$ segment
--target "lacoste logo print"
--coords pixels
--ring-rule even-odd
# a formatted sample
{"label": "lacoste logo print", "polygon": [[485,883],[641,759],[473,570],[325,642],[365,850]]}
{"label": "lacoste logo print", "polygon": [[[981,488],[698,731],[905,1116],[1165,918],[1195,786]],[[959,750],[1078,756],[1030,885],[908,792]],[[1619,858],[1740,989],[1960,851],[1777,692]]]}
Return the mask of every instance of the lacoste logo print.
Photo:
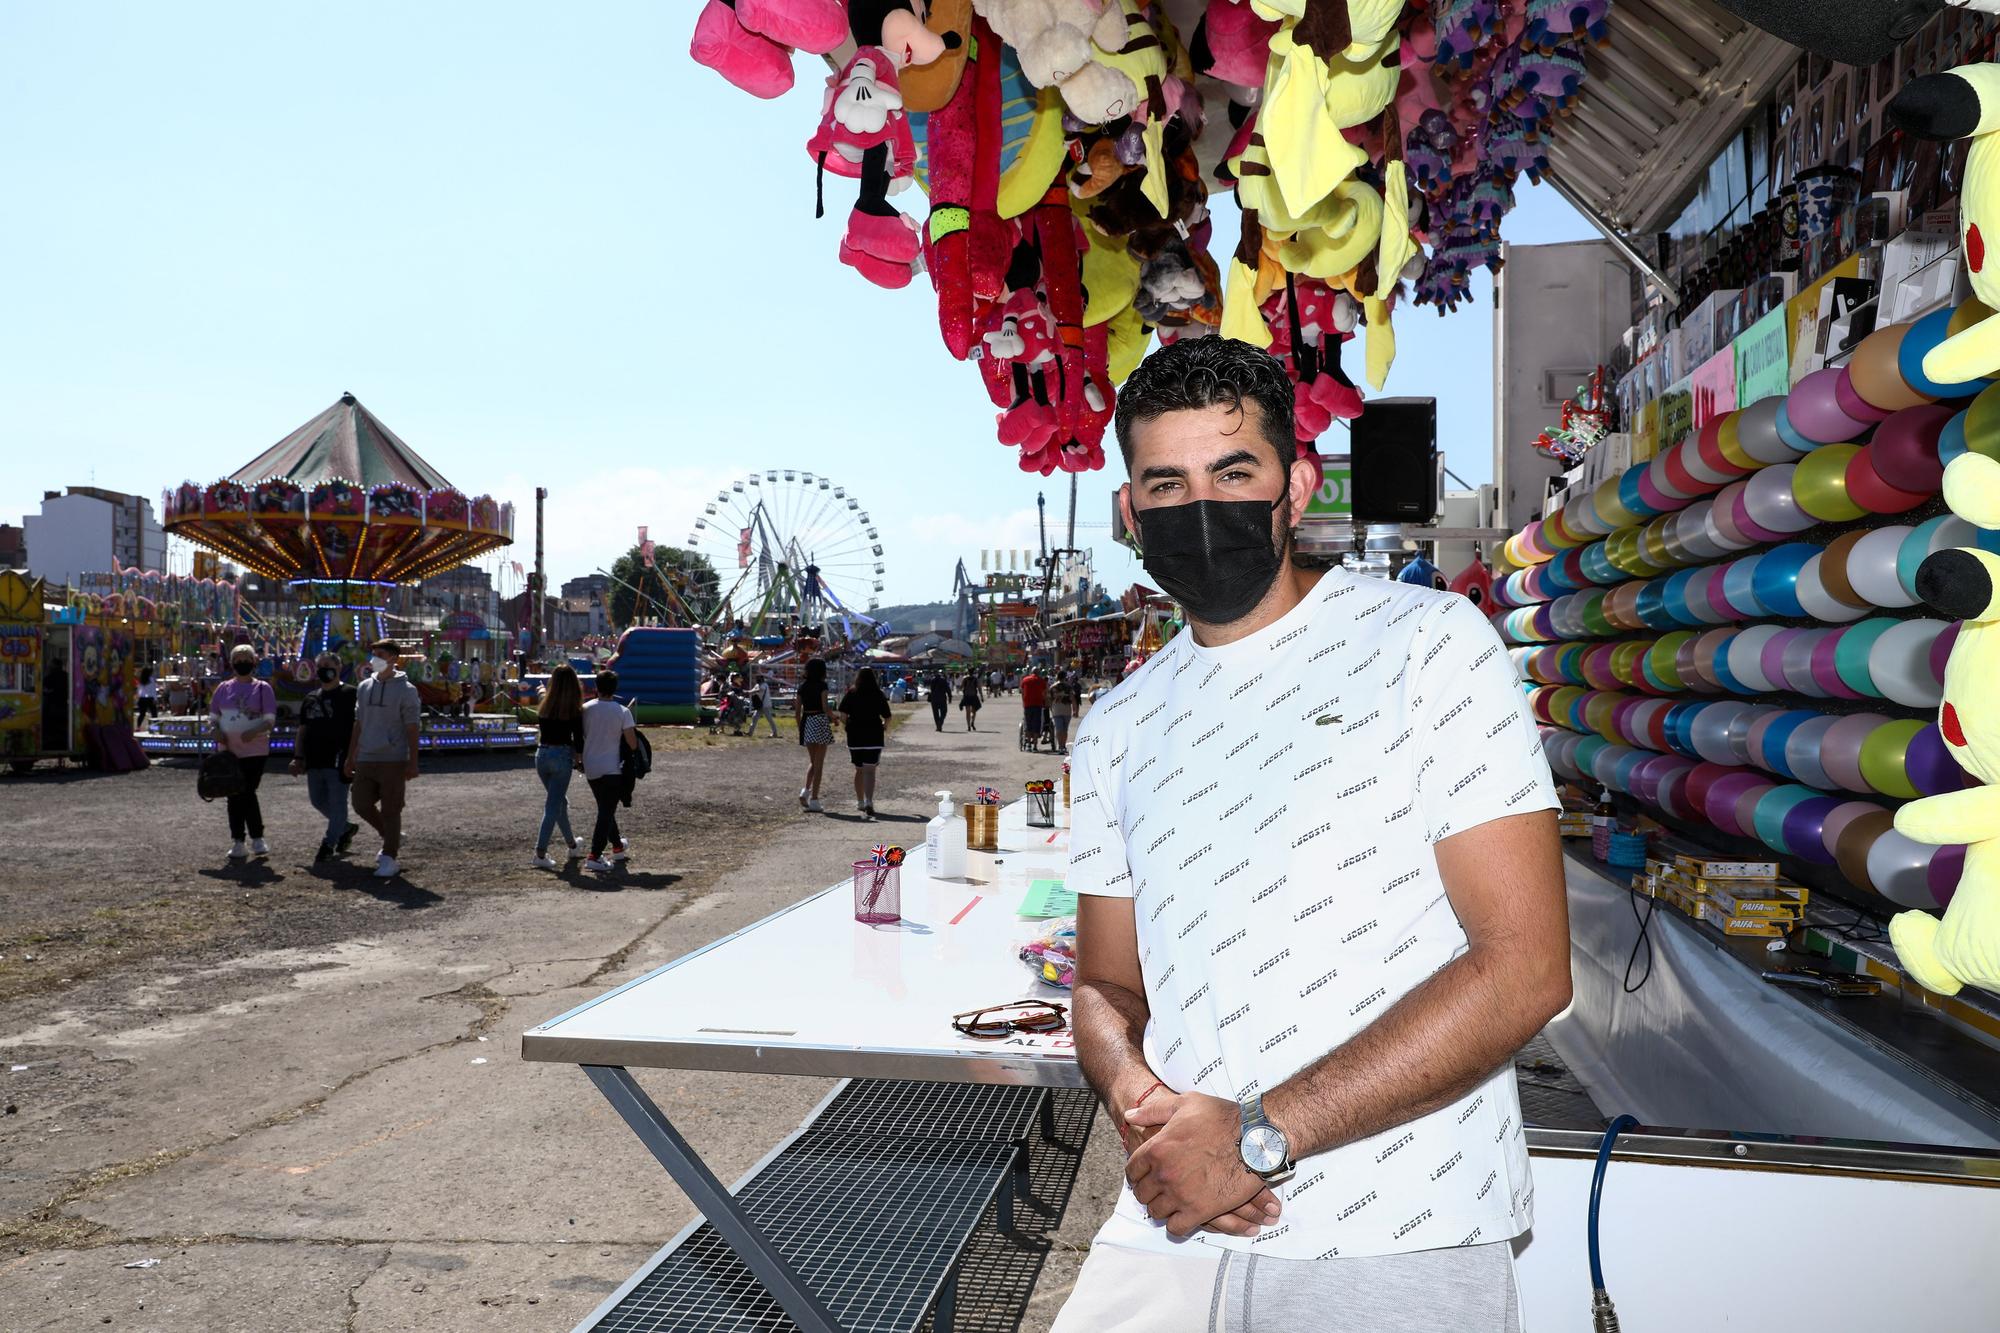
{"label": "lacoste logo print", "polygon": [[1451,1170],[1463,1160],[1463,1152],[1455,1152],[1449,1159],[1431,1173],[1430,1179],[1435,1182]]}
{"label": "lacoste logo print", "polygon": [[1381,710],[1376,709],[1354,723],[1346,725],[1342,730],[1342,735],[1350,734],[1374,721],[1381,716]]}
{"label": "lacoste logo print", "polygon": [[1426,666],[1450,643],[1452,635],[1447,630],[1430,648],[1422,660],[1422,664]]}
{"label": "lacoste logo print", "polygon": [[1181,776],[1184,770],[1177,768],[1156,783],[1152,791],[1156,793]]}
{"label": "lacoste logo print", "polygon": [[1471,785],[1487,771],[1487,765],[1482,764],[1455,783],[1448,794],[1450,796],[1455,796]]}
{"label": "lacoste logo print", "polygon": [[1394,1233],[1395,1239],[1400,1239],[1432,1217],[1432,1211],[1427,1209],[1415,1217],[1401,1225]]}
{"label": "lacoste logo print", "polygon": [[1222,666],[1218,663],[1211,669],[1207,675],[1203,677],[1198,687],[1200,689],[1204,689],[1213,682],[1215,676],[1221,672]]}
{"label": "lacoste logo print", "polygon": [[1336,652],[1345,647],[1348,641],[1342,638],[1318,650],[1309,657],[1308,664],[1316,662],[1321,658]]}
{"label": "lacoste logo print", "polygon": [[1344,870],[1369,858],[1377,853],[1378,848],[1372,846],[1365,850],[1343,859],[1338,865],[1337,870]]}
{"label": "lacoste logo print", "polygon": [[[1266,708],[1273,710],[1284,703],[1301,690],[1303,685],[1296,684],[1270,701]],[[1329,705],[1338,702],[1337,696],[1335,700],[1329,701]]]}
{"label": "lacoste logo print", "polygon": [[1170,733],[1180,725],[1189,719],[1193,714],[1193,710],[1187,710],[1175,718],[1164,730],[1163,734]]}
{"label": "lacoste logo print", "polygon": [[1259,733],[1254,733],[1232,747],[1225,755],[1225,760],[1232,759],[1238,754],[1259,739]]}
{"label": "lacoste logo print", "polygon": [[1233,701],[1242,694],[1255,687],[1263,678],[1263,673],[1260,672],[1238,686],[1230,692],[1229,699]]}
{"label": "lacoste logo print", "polygon": [[1072,865],[1088,859],[1098,854],[1104,849],[1094,846],[1073,853],[1069,860]]}
{"label": "lacoste logo print", "polygon": [[1301,721],[1329,712],[1338,706],[1340,701],[1339,696],[1336,695],[1318,703],[1300,713],[1299,717]]}
{"label": "lacoste logo print", "polygon": [[1192,666],[1195,660],[1191,657],[1183,657],[1172,676],[1176,678]]}
{"label": "lacoste logo print", "polygon": [[1177,964],[1170,964],[1157,980],[1156,987],[1163,988],[1177,969]]}
{"label": "lacoste logo print", "polygon": [[1239,812],[1254,800],[1254,796],[1244,796],[1239,802],[1225,810],[1221,818],[1226,819]]}
{"label": "lacoste logo print", "polygon": [[1212,850],[1212,844],[1207,844],[1191,854],[1180,863],[1179,869],[1184,871],[1197,860]]}
{"label": "lacoste logo print", "polygon": [[1315,979],[1299,992],[1299,998],[1303,999],[1324,986],[1338,976],[1337,969],[1328,972]]}
{"label": "lacoste logo print", "polygon": [[1388,620],[1385,625],[1392,626],[1399,623],[1421,609],[1422,603],[1414,601]]}
{"label": "lacoste logo print", "polygon": [[1497,1172],[1490,1172],[1475,1196],[1475,1200],[1482,1200],[1491,1190],[1497,1179]]}
{"label": "lacoste logo print", "polygon": [[1260,771],[1267,768],[1292,750],[1293,744],[1288,742],[1280,749],[1260,763]]}
{"label": "lacoste logo print", "polygon": [[1222,1061],[1218,1058],[1202,1068],[1194,1077],[1194,1082],[1200,1084],[1221,1067]]}
{"label": "lacoste logo print", "polygon": [[1128,840],[1136,834],[1139,828],[1146,820],[1150,814],[1141,814],[1126,830],[1126,836]]}
{"label": "lacoste logo print", "polygon": [[1394,676],[1384,682],[1384,689],[1392,689],[1400,685],[1405,677],[1407,669],[1407,660],[1404,665],[1398,669]]}
{"label": "lacoste logo print", "polygon": [[1205,910],[1199,913],[1180,930],[1178,938],[1183,939],[1202,924],[1209,913]]}
{"label": "lacoste logo print", "polygon": [[1166,842],[1174,836],[1175,830],[1170,829],[1153,841],[1147,848],[1148,854],[1154,853]]}
{"label": "lacoste logo print", "polygon": [[1383,823],[1390,823],[1402,818],[1413,812],[1414,803],[1404,806],[1384,817]]}
{"label": "lacoste logo print", "polygon": [[1535,788],[1536,784],[1531,782],[1510,795],[1506,802],[1509,806],[1517,804],[1528,796]]}
{"label": "lacoste logo print", "polygon": [[1154,908],[1150,918],[1150,922],[1157,922],[1160,915],[1175,899],[1176,895],[1170,894]]}
{"label": "lacoste logo print", "polygon": [[1414,1141],[1415,1137],[1414,1132],[1407,1132],[1376,1155],[1375,1160],[1378,1165],[1384,1162],[1395,1153]]}
{"label": "lacoste logo print", "polygon": [[1288,632],[1272,642],[1269,650],[1274,651],[1296,639],[1307,632],[1310,627],[1309,625],[1302,625]]}
{"label": "lacoste logo print", "polygon": [[1302,780],[1334,762],[1334,756],[1328,756],[1313,763],[1298,773],[1295,780]]}
{"label": "lacoste logo print", "polygon": [[1105,881],[1107,887],[1121,883],[1132,877],[1132,873],[1129,869],[1111,877]]}
{"label": "lacoste logo print", "polygon": [[1275,1239],[1285,1234],[1290,1228],[1290,1223],[1284,1223],[1272,1229],[1259,1232],[1252,1240],[1252,1244],[1262,1244]]}
{"label": "lacoste logo print", "polygon": [[1290,949],[1285,949],[1257,966],[1253,971],[1253,977],[1260,976],[1290,956]]}
{"label": "lacoste logo print", "polygon": [[1503,1121],[1501,1126],[1494,1139],[1495,1144],[1501,1142],[1513,1127],[1513,1119],[1510,1113]]}
{"label": "lacoste logo print", "polygon": [[1279,879],[1257,893],[1251,901],[1255,903],[1272,894],[1285,884],[1287,880],[1287,876],[1280,876]]}
{"label": "lacoste logo print", "polygon": [[1475,670],[1496,655],[1500,650],[1498,645],[1491,645],[1477,657],[1473,661],[1468,668],[1468,671]]}
{"label": "lacoste logo print", "polygon": [[1372,776],[1339,792],[1339,798],[1343,799],[1365,790],[1377,784],[1378,778]]}
{"label": "lacoste logo print", "polygon": [[1378,926],[1379,920],[1371,919],[1351,931],[1341,939],[1341,944],[1351,943],[1362,935]]}
{"label": "lacoste logo print", "polygon": [[1416,937],[1409,937],[1401,943],[1384,958],[1384,964],[1389,963],[1413,947],[1417,942]]}
{"label": "lacoste logo print", "polygon": [[1198,746],[1221,732],[1226,724],[1218,723],[1196,739],[1194,745]]}
{"label": "lacoste logo print", "polygon": [[1150,756],[1133,771],[1126,779],[1128,783],[1134,781],[1157,761],[1158,756]]}
{"label": "lacoste logo print", "polygon": [[1114,699],[1104,704],[1098,711],[1102,714],[1107,714],[1125,706],[1138,698],[1137,694],[1127,694],[1122,697]]}
{"label": "lacoste logo print", "polygon": [[1289,1193],[1289,1197],[1295,1198],[1321,1181],[1325,1178],[1325,1172],[1319,1172],[1293,1185]]}
{"label": "lacoste logo print", "polygon": [[1339,1257],[1340,1251],[1338,1247],[1334,1247],[1314,1257],[1318,1260],[1324,1260]]}
{"label": "lacoste logo print", "polygon": [[1463,712],[1470,706],[1471,701],[1468,697],[1452,707],[1437,720],[1436,727],[1440,728],[1446,723],[1450,721]]}
{"label": "lacoste logo print", "polygon": [[1350,1011],[1350,1016],[1355,1015],[1379,1000],[1385,997],[1387,993],[1385,989],[1378,988],[1353,1006]]}
{"label": "lacoste logo print", "polygon": [[1473,1099],[1461,1112],[1457,1118],[1457,1124],[1463,1124],[1478,1111],[1483,1103],[1483,1093]]}
{"label": "lacoste logo print", "polygon": [[1482,1233],[1484,1228],[1475,1227],[1472,1231],[1458,1243],[1458,1247],[1464,1247],[1469,1246],[1476,1242]]}
{"label": "lacoste logo print", "polygon": [[1379,612],[1389,604],[1389,599],[1385,598],[1355,614],[1355,619],[1361,619]]}
{"label": "lacoste logo print", "polygon": [[1218,1023],[1218,1031],[1222,1028],[1226,1027],[1249,1013],[1249,1006],[1246,1004],[1221,1018]]}
{"label": "lacoste logo print", "polygon": [[1378,648],[1352,670],[1354,675],[1365,671],[1375,663],[1381,657],[1381,650]]}
{"label": "lacoste logo print", "polygon": [[1314,903],[1295,914],[1295,923],[1302,921],[1307,917],[1331,905],[1337,901],[1338,895],[1330,895]]}
{"label": "lacoste logo print", "polygon": [[1414,728],[1407,728],[1402,732],[1385,749],[1384,753],[1392,753],[1412,737]]}
{"label": "lacoste logo print", "polygon": [[1284,1041],[1297,1034],[1300,1029],[1295,1025],[1289,1027],[1262,1043],[1259,1048],[1260,1054],[1268,1052]]}
{"label": "lacoste logo print", "polygon": [[1485,738],[1491,740],[1507,728],[1514,719],[1510,717],[1504,717],[1486,731]]}
{"label": "lacoste logo print", "polygon": [[1138,718],[1134,727],[1141,727],[1165,710],[1168,705],[1162,702]]}
{"label": "lacoste logo print", "polygon": [[1419,878],[1420,872],[1413,869],[1397,877],[1384,886],[1381,892],[1386,894],[1403,885]]}
{"label": "lacoste logo print", "polygon": [[1251,862],[1247,859],[1224,871],[1214,882],[1219,885],[1248,867]]}
{"label": "lacoste logo print", "polygon": [[1254,832],[1261,833],[1274,822],[1285,814],[1288,807],[1281,805],[1257,825]]}
{"label": "lacoste logo print", "polygon": [[1328,600],[1347,595],[1355,590],[1356,584],[1347,583],[1329,590],[1324,600]]}
{"label": "lacoste logo print", "polygon": [[1376,1192],[1370,1191],[1361,1198],[1342,1209],[1339,1215],[1339,1220],[1345,1220],[1364,1207],[1377,1200],[1378,1196]]}
{"label": "lacoste logo print", "polygon": [[1200,799],[1218,788],[1219,784],[1213,782],[1184,798],[1184,804],[1188,804]]}
{"label": "lacoste logo print", "polygon": [[1129,752],[1129,750],[1119,751],[1111,757],[1111,765],[1114,771],[1122,769],[1126,757]]}
{"label": "lacoste logo print", "polygon": [[[1184,1012],[1204,997],[1210,989],[1209,983],[1205,983],[1184,1000],[1181,1006],[1181,1011]],[[1199,1081],[1199,1074],[1196,1081]]]}
{"label": "lacoste logo print", "polygon": [[1211,950],[1211,956],[1217,955],[1234,944],[1239,942],[1247,936],[1247,930],[1239,930],[1239,931],[1215,945]]}
{"label": "lacoste logo print", "polygon": [[[1330,830],[1332,822],[1326,822],[1310,830],[1296,838],[1292,845],[1294,849]],[[1306,772],[1313,771],[1309,768]],[[1302,772],[1301,777],[1306,776]]]}
{"label": "lacoste logo print", "polygon": [[1163,1054],[1163,1063],[1169,1063],[1185,1042],[1185,1038],[1177,1038]]}

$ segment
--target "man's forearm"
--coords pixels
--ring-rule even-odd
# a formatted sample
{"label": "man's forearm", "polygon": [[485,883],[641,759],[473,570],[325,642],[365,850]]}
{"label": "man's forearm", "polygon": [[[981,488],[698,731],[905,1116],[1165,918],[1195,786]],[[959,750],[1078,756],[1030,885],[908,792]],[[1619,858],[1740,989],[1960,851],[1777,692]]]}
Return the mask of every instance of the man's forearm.
{"label": "man's forearm", "polygon": [[1124,987],[1106,981],[1081,981],[1074,989],[1072,1023],[1079,1065],[1122,1130],[1122,1112],[1157,1078],[1143,1056],[1143,1039],[1150,1012],[1144,997]]}
{"label": "man's forearm", "polygon": [[1453,1103],[1513,1056],[1567,1001],[1567,974],[1539,985],[1528,984],[1516,959],[1475,948],[1460,956],[1410,992],[1355,1037],[1292,1076],[1263,1096],[1264,1111],[1286,1136],[1296,1158],[1323,1152],[1383,1131]]}

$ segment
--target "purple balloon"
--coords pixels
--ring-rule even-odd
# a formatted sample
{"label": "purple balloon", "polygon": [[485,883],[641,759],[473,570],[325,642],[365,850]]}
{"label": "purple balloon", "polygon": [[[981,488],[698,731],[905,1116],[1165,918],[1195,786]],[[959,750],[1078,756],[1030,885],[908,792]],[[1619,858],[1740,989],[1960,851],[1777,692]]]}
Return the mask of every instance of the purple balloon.
{"label": "purple balloon", "polygon": [[1836,669],[1836,656],[1838,644],[1846,626],[1827,633],[1814,647],[1811,666],[1813,679],[1824,696],[1846,699],[1858,699],[1864,697],[1845,683]]}
{"label": "purple balloon", "polygon": [[1685,591],[1691,606],[1701,608],[1707,612],[1700,617],[1706,623],[1722,623],[1735,619],[1734,613],[1723,596],[1722,583],[1725,565],[1711,565],[1699,569],[1686,585]]}
{"label": "purple balloon", "polygon": [[1964,868],[1966,849],[1964,844],[1947,844],[1939,847],[1929,863],[1926,873],[1928,887],[1935,897],[1940,911],[1948,906],[1960,882]]}
{"label": "purple balloon", "polygon": [[1710,785],[1705,797],[1703,811],[1709,822],[1727,832],[1745,836],[1743,829],[1735,820],[1735,810],[1739,799],[1748,794],[1754,793],[1758,795],[1776,784],[1760,773],[1744,770],[1727,772]]}
{"label": "purple balloon", "polygon": [[1685,498],[1667,496],[1653,480],[1650,470],[1637,473],[1636,487],[1642,501],[1660,514],[1679,509],[1686,504]]}
{"label": "purple balloon", "polygon": [[1756,837],[1755,811],[1762,799],[1775,789],[1775,784],[1765,780],[1743,792],[1736,800],[1730,812],[1732,831],[1743,837]]}
{"label": "purple balloon", "polygon": [[1856,419],[1841,408],[1837,386],[1842,372],[1836,368],[1828,368],[1810,373],[1793,386],[1786,400],[1786,416],[1797,433],[1816,444],[1825,444],[1854,441],[1866,431],[1871,423]]}
{"label": "purple balloon", "polygon": [[1911,783],[1922,796],[1936,795],[1959,790],[1972,784],[1971,778],[1953,756],[1937,725],[1930,723],[1912,737],[1906,749],[1905,771]]}
{"label": "purple balloon", "polygon": [[1790,627],[1783,629],[1766,641],[1760,653],[1759,668],[1778,690],[1795,690],[1786,677],[1783,668],[1785,645],[1803,633],[1803,629]]}
{"label": "purple balloon", "polygon": [[1929,664],[1933,675],[1941,682],[1944,678],[1946,665],[1952,649],[1960,630],[1962,622],[1952,621],[1947,628],[1934,639],[1930,649]]}
{"label": "purple balloon", "polygon": [[1740,480],[1728,485],[1716,495],[1710,517],[1722,535],[1733,544],[1731,549],[1744,550],[1765,540],[1737,526],[1736,516],[1741,510],[1740,502],[1748,483]]}
{"label": "purple balloon", "polygon": [[1787,812],[1781,830],[1782,838],[1791,854],[1819,864],[1834,864],[1835,856],[1825,847],[1824,826],[1827,816],[1844,803],[1839,798],[1828,796],[1815,796],[1802,801]]}
{"label": "purple balloon", "polygon": [[1744,535],[1752,537],[1758,542],[1767,543],[1783,541],[1787,534],[1774,531],[1756,523],[1750,512],[1747,485],[1740,489],[1735,489],[1730,504],[1731,517],[1735,525]]}
{"label": "purple balloon", "polygon": [[1890,410],[1877,407],[1863,399],[1853,387],[1849,367],[1843,366],[1839,370],[1835,383],[1835,396],[1841,411],[1854,420],[1871,424],[1884,420],[1891,414]]}

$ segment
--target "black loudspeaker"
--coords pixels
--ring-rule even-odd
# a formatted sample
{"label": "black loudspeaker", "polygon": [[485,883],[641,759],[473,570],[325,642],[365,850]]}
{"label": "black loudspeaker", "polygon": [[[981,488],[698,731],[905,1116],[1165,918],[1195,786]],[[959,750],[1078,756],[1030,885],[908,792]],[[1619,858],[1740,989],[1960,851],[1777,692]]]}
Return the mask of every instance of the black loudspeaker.
{"label": "black loudspeaker", "polygon": [[1717,0],[1721,7],[1774,36],[1834,61],[1865,68],[1881,60],[1943,8],[1945,0]]}
{"label": "black loudspeaker", "polygon": [[1438,500],[1436,489],[1436,400],[1432,398],[1386,398],[1367,400],[1360,416],[1351,423],[1349,441],[1351,514],[1355,523],[1427,523],[1436,516]]}

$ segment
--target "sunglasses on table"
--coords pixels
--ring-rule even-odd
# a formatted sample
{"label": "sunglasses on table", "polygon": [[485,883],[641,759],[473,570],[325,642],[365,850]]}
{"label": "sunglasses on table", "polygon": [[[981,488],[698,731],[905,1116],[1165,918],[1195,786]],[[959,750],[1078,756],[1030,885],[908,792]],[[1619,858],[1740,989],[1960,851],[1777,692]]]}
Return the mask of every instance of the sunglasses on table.
{"label": "sunglasses on table", "polygon": [[952,1016],[952,1027],[966,1036],[982,1039],[995,1039],[1005,1037],[1016,1031],[1043,1033],[1059,1031],[1067,1026],[1066,1006],[1048,1001],[1019,1001],[965,1012]]}

